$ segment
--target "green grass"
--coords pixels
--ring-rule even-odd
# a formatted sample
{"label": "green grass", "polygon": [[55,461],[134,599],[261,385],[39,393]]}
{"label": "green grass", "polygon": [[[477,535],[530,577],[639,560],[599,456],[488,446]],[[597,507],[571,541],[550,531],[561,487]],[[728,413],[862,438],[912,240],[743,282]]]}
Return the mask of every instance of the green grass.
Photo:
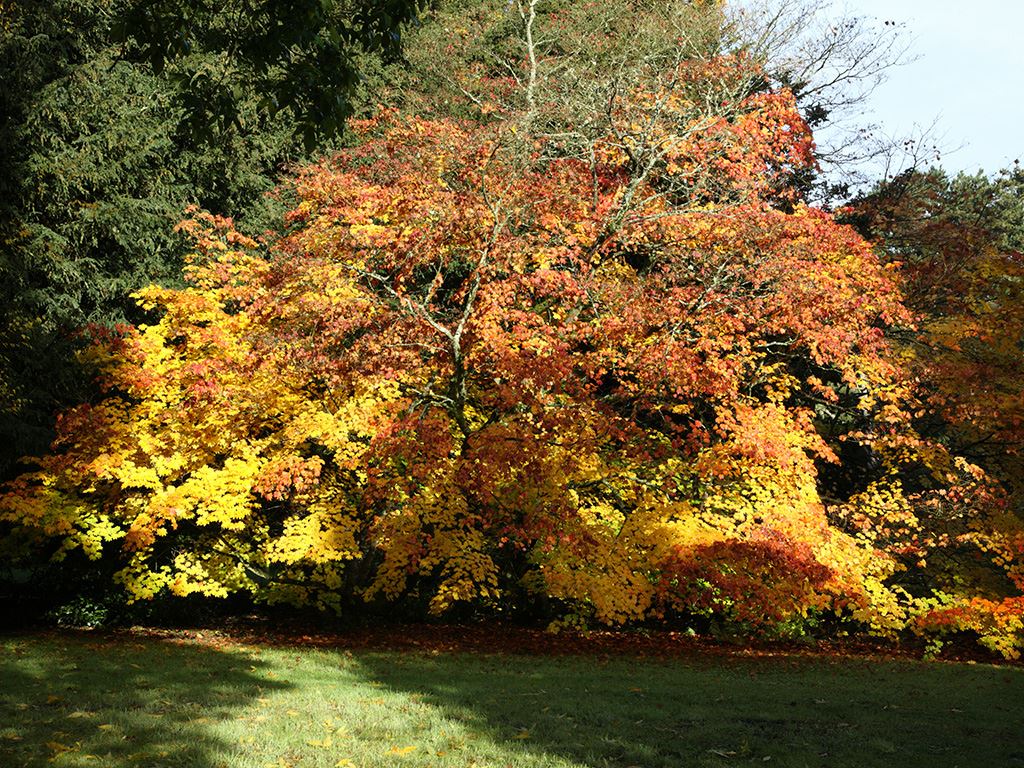
{"label": "green grass", "polygon": [[808,766],[993,766],[1024,766],[1024,668],[989,665],[841,659],[693,657],[669,662],[628,658],[502,656],[215,646],[130,636],[68,635],[11,636],[0,643],[0,766],[88,766],[92,768],[195,766],[199,768],[269,766],[527,767]]}

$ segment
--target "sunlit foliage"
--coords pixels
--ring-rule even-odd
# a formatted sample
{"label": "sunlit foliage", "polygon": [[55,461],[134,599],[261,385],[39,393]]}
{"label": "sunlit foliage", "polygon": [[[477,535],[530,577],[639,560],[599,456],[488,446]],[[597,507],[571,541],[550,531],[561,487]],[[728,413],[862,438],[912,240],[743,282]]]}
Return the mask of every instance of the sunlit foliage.
{"label": "sunlit foliage", "polygon": [[[746,53],[690,47],[673,59],[655,55],[618,92],[601,119],[570,139],[543,126],[540,90],[527,94],[500,119],[462,121],[389,112],[358,124],[355,147],[299,173],[287,235],[261,245],[238,232],[230,221],[197,211],[181,227],[196,242],[184,289],[146,288],[136,298],[158,321],[113,332],[89,349],[107,396],[63,415],[54,449],[0,498],[0,517],[24,534],[62,540],[62,551],[121,552],[120,580],[132,596],[250,593],[258,599],[341,609],[363,601],[418,600],[436,615],[464,606],[499,612],[539,601],[561,622],[704,621],[764,633],[800,632],[821,621],[891,636],[905,630],[932,631],[952,622],[1010,656],[1021,641],[1020,529],[1001,489],[976,465],[915,428],[914,411],[923,405],[895,338],[920,320],[903,301],[904,275],[855,231],[803,201],[790,181],[814,165],[812,137],[789,91],[772,88]],[[960,562],[964,552],[981,559],[983,573]],[[520,18],[529,34],[534,4],[523,5]]]}

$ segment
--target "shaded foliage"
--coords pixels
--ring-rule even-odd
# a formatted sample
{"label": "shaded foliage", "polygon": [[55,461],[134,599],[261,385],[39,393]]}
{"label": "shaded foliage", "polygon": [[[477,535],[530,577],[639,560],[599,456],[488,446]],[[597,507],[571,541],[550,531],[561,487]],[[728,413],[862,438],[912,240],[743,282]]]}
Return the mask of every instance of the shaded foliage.
{"label": "shaded foliage", "polygon": [[387,60],[396,58],[401,50],[403,26],[417,21],[420,0],[273,0],[222,2],[199,0],[153,0],[129,4],[113,26],[114,38],[123,44],[124,56],[145,61],[158,73],[199,51],[215,54],[224,63],[219,72],[192,70],[183,79],[182,99],[188,127],[195,135],[210,136],[232,124],[240,128],[252,118],[239,101],[239,92],[256,92],[258,113],[265,117],[288,112],[290,123],[312,149],[318,137],[338,135],[355,109],[353,98],[360,80],[360,55],[377,54]]}

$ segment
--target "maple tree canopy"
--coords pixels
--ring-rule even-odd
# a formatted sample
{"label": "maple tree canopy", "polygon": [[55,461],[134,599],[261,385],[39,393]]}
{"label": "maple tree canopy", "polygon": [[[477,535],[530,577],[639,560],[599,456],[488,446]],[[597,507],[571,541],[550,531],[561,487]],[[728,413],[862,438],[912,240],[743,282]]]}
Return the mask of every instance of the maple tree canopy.
{"label": "maple tree canopy", "polygon": [[825,620],[876,633],[972,631],[988,646],[1013,656],[1022,643],[1024,533],[1006,490],[980,467],[914,429],[921,400],[907,346],[894,342],[921,319],[904,301],[902,273],[850,227],[803,201],[794,180],[814,165],[813,138],[788,90],[770,87],[758,63],[743,54],[701,51],[659,64],[610,102],[602,123],[569,139],[552,130],[539,97],[485,111],[488,119],[464,121],[391,112],[354,125],[355,146],[298,173],[287,234],[260,244],[236,231],[230,220],[197,211],[180,227],[196,240],[184,290],[149,286],[137,296],[156,321],[99,335],[87,355],[100,372],[106,397],[63,413],[53,452],[8,486],[0,501],[0,518],[23,534],[62,541],[60,555],[79,548],[92,558],[115,550],[124,561],[117,577],[132,596],[250,593],[260,600],[349,610],[364,601],[421,600],[437,615],[463,604],[497,612],[541,600],[562,624],[716,620],[747,631],[794,633]]}

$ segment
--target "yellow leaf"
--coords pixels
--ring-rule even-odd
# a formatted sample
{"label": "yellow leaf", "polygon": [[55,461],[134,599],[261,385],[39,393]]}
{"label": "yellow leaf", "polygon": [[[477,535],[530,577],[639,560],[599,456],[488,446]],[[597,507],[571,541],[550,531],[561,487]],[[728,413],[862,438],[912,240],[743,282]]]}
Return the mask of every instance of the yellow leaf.
{"label": "yellow leaf", "polygon": [[389,751],[390,754],[405,755],[409,754],[418,748],[415,746],[407,746],[402,748],[396,747],[392,747]]}
{"label": "yellow leaf", "polygon": [[528,729],[523,729],[517,733],[513,738],[515,739],[522,740],[530,738],[530,733]]}
{"label": "yellow leaf", "polygon": [[350,759],[346,758],[342,758],[335,764],[335,768],[355,768],[356,764]]}
{"label": "yellow leaf", "polygon": [[327,739],[319,740],[311,739],[306,742],[308,746],[316,747],[321,748],[327,748],[332,746],[333,742],[331,738],[325,738]]}

